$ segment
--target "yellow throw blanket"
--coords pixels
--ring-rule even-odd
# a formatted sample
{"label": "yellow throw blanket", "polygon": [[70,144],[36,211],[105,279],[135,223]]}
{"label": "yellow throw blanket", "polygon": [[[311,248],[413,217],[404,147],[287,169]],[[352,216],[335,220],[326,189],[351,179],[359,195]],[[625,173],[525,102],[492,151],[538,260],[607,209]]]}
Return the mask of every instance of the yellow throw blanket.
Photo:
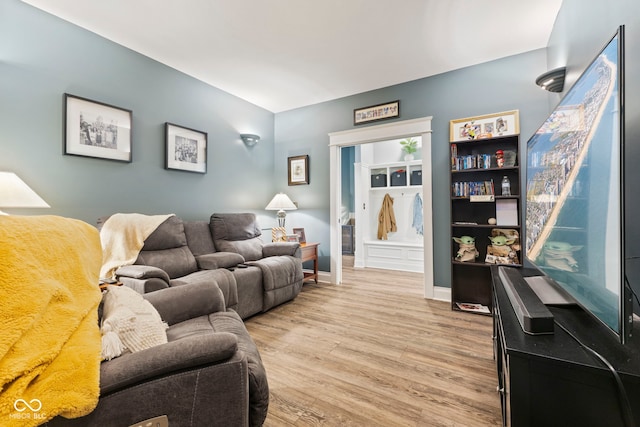
{"label": "yellow throw blanket", "polygon": [[136,260],[140,251],[144,245],[145,239],[161,224],[175,214],[149,216],[135,213],[129,214],[115,214],[108,218],[101,229],[100,234],[103,252],[103,260],[102,267],[100,271],[100,278],[113,278],[117,269],[122,266],[133,264]]}
{"label": "yellow throw blanket", "polygon": [[98,275],[102,257],[98,230],[82,221],[54,216],[0,216],[0,426],[37,426],[59,414],[72,419],[90,413],[98,403],[101,342],[97,313],[101,295],[98,285]]}

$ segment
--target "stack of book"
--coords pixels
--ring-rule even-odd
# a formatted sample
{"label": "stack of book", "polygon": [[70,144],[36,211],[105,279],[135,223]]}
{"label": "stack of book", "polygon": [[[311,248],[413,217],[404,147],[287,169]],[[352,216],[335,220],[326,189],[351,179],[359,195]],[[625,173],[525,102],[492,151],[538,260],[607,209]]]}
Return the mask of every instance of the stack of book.
{"label": "stack of book", "polygon": [[476,154],[460,156],[457,155],[457,148],[456,144],[451,144],[451,169],[456,171],[460,170],[477,169],[487,169],[491,168],[492,160],[492,156],[489,154]]}
{"label": "stack of book", "polygon": [[493,179],[489,181],[463,182],[454,182],[452,185],[452,197],[469,197],[475,195],[494,195],[494,186]]}

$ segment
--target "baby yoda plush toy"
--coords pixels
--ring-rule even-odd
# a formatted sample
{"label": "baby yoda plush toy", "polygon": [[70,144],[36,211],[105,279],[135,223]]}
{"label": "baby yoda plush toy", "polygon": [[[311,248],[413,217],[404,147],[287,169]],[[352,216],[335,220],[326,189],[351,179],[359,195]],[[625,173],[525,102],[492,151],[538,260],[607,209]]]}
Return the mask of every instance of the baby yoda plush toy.
{"label": "baby yoda plush toy", "polygon": [[479,256],[479,252],[477,250],[475,246],[475,238],[468,236],[463,236],[459,237],[453,237],[454,241],[459,244],[459,249],[455,259],[462,262],[473,261]]}
{"label": "baby yoda plush toy", "polygon": [[486,262],[500,264],[516,264],[518,263],[516,251],[510,246],[515,243],[516,239],[514,238],[509,238],[503,235],[499,235],[495,236],[488,236],[492,243],[487,249],[487,257]]}

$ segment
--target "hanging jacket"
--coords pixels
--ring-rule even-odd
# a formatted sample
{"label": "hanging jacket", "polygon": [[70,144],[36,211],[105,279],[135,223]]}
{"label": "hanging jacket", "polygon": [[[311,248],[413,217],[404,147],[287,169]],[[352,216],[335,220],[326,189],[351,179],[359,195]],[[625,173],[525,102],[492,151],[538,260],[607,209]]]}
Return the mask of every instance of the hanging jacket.
{"label": "hanging jacket", "polygon": [[393,199],[387,192],[383,199],[382,206],[379,212],[378,219],[378,227],[377,238],[380,240],[387,240],[388,238],[387,234],[390,232],[396,232],[397,230],[395,215],[393,209]]}
{"label": "hanging jacket", "polygon": [[416,230],[416,234],[423,235],[424,230],[423,229],[424,224],[423,223],[423,202],[421,197],[419,193],[416,193],[413,204],[413,218],[412,227]]}

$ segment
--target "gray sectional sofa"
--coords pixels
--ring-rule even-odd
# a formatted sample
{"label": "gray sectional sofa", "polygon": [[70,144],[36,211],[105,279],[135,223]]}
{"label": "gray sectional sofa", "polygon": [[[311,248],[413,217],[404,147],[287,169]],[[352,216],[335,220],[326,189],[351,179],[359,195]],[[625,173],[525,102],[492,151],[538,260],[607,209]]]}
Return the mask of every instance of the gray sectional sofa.
{"label": "gray sectional sofa", "polygon": [[303,276],[299,243],[264,243],[255,215],[251,213],[232,213],[222,214],[214,213],[208,221],[184,221],[176,216],[172,216],[160,225],[145,241],[143,248],[134,264],[118,268],[116,272],[118,280],[141,293],[146,293],[169,287],[206,282],[220,288],[225,298],[226,308],[235,310],[244,319],[295,298],[302,288]]}
{"label": "gray sectional sofa", "polygon": [[[295,298],[302,288],[303,272],[298,243],[264,243],[254,213],[213,214],[209,221],[184,221],[176,216],[169,217],[146,238],[135,262],[117,269],[116,276],[119,281],[143,294],[157,309],[163,320],[169,324],[168,343],[139,352],[127,354],[101,364],[101,396],[97,409],[87,416],[72,421],[56,417],[49,425],[88,426],[92,425],[123,426],[159,415],[168,415],[171,426],[261,426],[267,415],[269,396],[267,377],[257,348],[242,320]],[[99,229],[106,218],[98,221]]]}

